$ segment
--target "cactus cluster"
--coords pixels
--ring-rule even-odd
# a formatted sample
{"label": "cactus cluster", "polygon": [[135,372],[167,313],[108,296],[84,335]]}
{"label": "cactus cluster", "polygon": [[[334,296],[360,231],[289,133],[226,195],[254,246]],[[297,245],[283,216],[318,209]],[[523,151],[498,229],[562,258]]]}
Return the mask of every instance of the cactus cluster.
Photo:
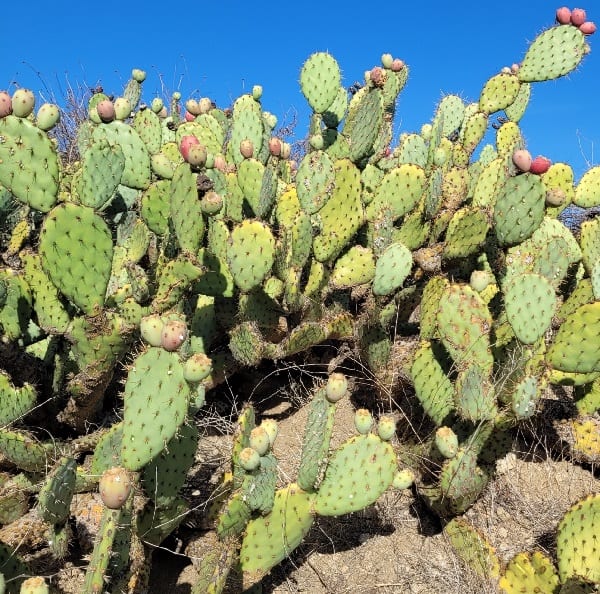
{"label": "cactus cluster", "polygon": [[[193,421],[202,415],[208,393],[238,370],[307,353],[319,343],[345,342],[383,392],[408,383],[426,422],[412,459],[424,462],[398,470],[394,419],[382,415],[375,432],[369,410],[356,411],[356,435],[331,452],[335,403],[349,392],[346,376],[333,372],[311,401],[296,481],[281,485],[273,448],[277,427],[267,419],[257,425],[251,405],[242,413],[221,500],[213,508],[212,551],[202,564],[197,592],[221,592],[230,573],[241,573],[247,586],[254,584],[302,542],[317,516],[336,516],[366,508],[390,487],[408,488],[415,481],[416,493],[444,518],[461,514],[476,501],[493,475],[496,461],[510,449],[514,427],[534,416],[547,386],[575,385],[577,415],[569,421],[573,458],[593,462],[600,458],[598,426],[600,359],[600,227],[598,219],[587,220],[575,234],[560,221],[570,206],[600,207],[600,168],[592,167],[577,184],[570,165],[531,155],[519,127],[534,84],[568,75],[583,61],[594,26],[582,11],[560,8],[554,25],[535,38],[522,61],[491,76],[474,103],[449,94],[440,101],[430,122],[391,145],[397,99],[408,79],[409,66],[387,54],[365,76],[364,85],[351,96],[343,85],[338,61],[326,52],[313,53],[301,68],[300,87],[312,110],[305,152],[296,164],[288,144],[276,135],[277,117],[263,109],[263,89],[258,85],[223,110],[206,98],[184,102],[176,92],[168,109],[158,97],[148,105],[141,102],[145,73],[137,68],[117,100],[99,91],[88,100],[88,119],[77,129],[78,162],[63,162],[51,131],[61,112],[47,103],[34,116],[35,96],[26,90],[0,94],[0,237],[3,259],[0,269],[0,461],[9,470],[1,487],[0,523],[17,525],[32,510],[47,530],[55,557],[63,558],[74,537],[69,525],[75,496],[99,490],[103,507],[85,583],[85,592],[144,590],[153,549],[179,527],[189,506],[182,492],[201,437]],[[9,592],[37,586],[18,577],[28,573],[21,559],[0,542],[0,569]],[[561,583],[575,575],[598,581],[597,567],[579,566],[568,548],[571,535],[559,538]],[[562,528],[594,533],[597,522],[573,511]],[[504,114],[493,145],[480,146],[497,113]],[[581,504],[594,515],[596,502]]]}

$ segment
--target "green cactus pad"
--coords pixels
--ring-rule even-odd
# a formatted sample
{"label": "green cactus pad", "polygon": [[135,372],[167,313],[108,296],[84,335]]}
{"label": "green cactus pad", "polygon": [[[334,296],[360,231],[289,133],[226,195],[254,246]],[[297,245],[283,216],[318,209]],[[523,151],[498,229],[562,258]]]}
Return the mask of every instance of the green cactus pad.
{"label": "green cactus pad", "polygon": [[315,499],[314,509],[317,514],[327,516],[336,516],[360,510],[375,502],[392,483],[397,469],[396,455],[392,446],[373,434],[353,436],[338,448],[331,457],[326,472]]}
{"label": "green cactus pad", "polygon": [[9,115],[0,119],[0,184],[9,190],[16,199],[39,211],[48,212],[56,203],[58,195],[59,173],[58,157],[56,151],[47,135],[26,119]]}
{"label": "green cactus pad", "polygon": [[66,458],[60,461],[58,466],[46,479],[38,496],[38,512],[45,521],[54,524],[60,524],[66,521],[69,516],[71,502],[75,491],[77,462],[72,458]]}
{"label": "green cactus pad", "polygon": [[477,499],[487,484],[489,477],[477,464],[477,453],[472,449],[459,449],[455,457],[446,461],[443,466],[440,475],[440,486],[442,497],[448,499],[450,504],[454,506],[457,511],[466,509]]}
{"label": "green cactus pad", "polygon": [[349,143],[349,158],[356,163],[368,156],[379,134],[384,119],[384,109],[382,93],[379,89],[366,87],[355,95],[350,102],[343,132]]}
{"label": "green cactus pad", "polygon": [[144,143],[149,153],[153,155],[159,152],[161,148],[162,138],[162,127],[160,119],[152,110],[147,109],[138,110],[133,119],[132,126],[138,134]]}
{"label": "green cactus pad", "polygon": [[569,315],[566,318],[559,328],[553,342],[549,347],[546,358],[549,364],[554,368],[560,371],[575,373],[588,373],[600,371],[600,352],[597,339],[600,332],[600,301],[582,305]]}
{"label": "green cactus pad", "polygon": [[519,122],[528,107],[531,94],[531,84],[526,82],[522,82],[518,93],[513,102],[504,109],[506,115],[512,122]]}
{"label": "green cactus pad", "polygon": [[509,178],[500,190],[494,208],[493,218],[496,235],[503,246],[521,242],[530,237],[540,225],[544,217],[545,201],[545,188],[539,176],[527,173],[514,177]]}
{"label": "green cactus pad", "polygon": [[333,193],[335,178],[334,164],[328,154],[323,151],[314,151],[306,154],[300,163],[296,176],[296,189],[300,203],[305,211],[309,214],[313,214],[321,209]]}
{"label": "green cactus pad", "polygon": [[533,344],[542,336],[549,327],[556,308],[556,295],[550,282],[542,275],[525,273],[511,277],[503,286],[504,300],[507,318],[517,338],[526,344]]}
{"label": "green cactus pad", "polygon": [[557,547],[558,569],[560,578],[563,583],[571,578],[582,579],[592,583],[600,583],[600,558],[597,541],[600,530],[600,494],[594,494],[578,502],[569,509],[560,521],[557,531]]}
{"label": "green cactus pad", "polygon": [[457,374],[455,385],[455,405],[458,415],[463,419],[475,422],[492,419],[497,414],[497,410],[494,387],[487,373],[481,369],[476,365],[471,365]]}
{"label": "green cactus pad", "polygon": [[34,386],[27,383],[18,387],[14,386],[8,374],[0,369],[0,400],[1,404],[0,411],[0,426],[4,427],[26,415],[34,407],[37,400],[37,393]]}
{"label": "green cactus pad", "polygon": [[54,450],[53,444],[43,444],[31,434],[23,431],[12,431],[5,429],[0,430],[0,453],[10,462],[20,469],[32,472],[40,472],[44,470],[51,461]]}
{"label": "green cactus pad", "polygon": [[103,305],[106,291],[111,272],[113,245],[110,231],[103,219],[90,208],[69,203],[63,203],[54,208],[45,219],[40,235],[40,252],[43,267],[56,287],[71,301],[79,307],[87,314],[96,314]]}
{"label": "green cactus pad", "polygon": [[176,353],[166,351],[159,347],[152,347],[137,357],[130,369],[125,386],[122,448],[121,455],[123,464],[127,469],[135,471],[140,469],[163,450],[185,420],[190,392],[188,385],[183,376],[183,367]]}
{"label": "green cactus pad", "polygon": [[248,291],[257,286],[268,276],[275,259],[275,240],[269,228],[266,224],[256,220],[245,220],[234,228],[229,237],[227,245],[227,259],[231,273],[237,286],[244,291]]}
{"label": "green cactus pad", "polygon": [[589,169],[583,176],[576,187],[575,196],[573,200],[574,204],[583,208],[588,208],[600,205],[600,166]]}
{"label": "green cactus pad", "polygon": [[300,76],[300,83],[302,92],[313,110],[318,113],[324,113],[332,104],[336,98],[340,87],[341,75],[340,69],[338,64],[334,57],[325,52],[317,52],[309,57],[303,65]]}
{"label": "green cactus pad", "polygon": [[194,253],[200,248],[204,232],[204,221],[196,184],[196,176],[191,170],[187,163],[183,163],[176,168],[171,183],[170,215],[172,223],[178,242],[182,249]]}
{"label": "green cactus pad", "polygon": [[487,213],[483,209],[474,207],[465,207],[455,212],[447,227],[443,256],[449,259],[466,257],[476,252],[484,242],[490,225],[489,225]]}
{"label": "green cactus pad", "polygon": [[375,258],[371,249],[360,246],[352,246],[346,253],[339,257],[336,262],[330,278],[330,284],[335,289],[351,288],[363,284],[368,283],[373,279],[375,272]]}
{"label": "green cactus pad", "polygon": [[464,518],[453,518],[444,528],[444,532],[449,539],[455,551],[466,564],[471,569],[480,576],[496,578],[500,577],[500,570],[501,566],[499,557],[494,549],[482,533],[481,533]]}
{"label": "green cactus pad", "polygon": [[565,75],[574,70],[584,57],[586,43],[584,34],[576,27],[569,24],[550,28],[539,35],[529,47],[517,73],[518,79],[522,82],[535,82],[555,79]]}
{"label": "green cactus pad", "polygon": [[273,508],[269,515],[249,520],[240,551],[240,566],[245,575],[245,582],[256,583],[272,568],[288,556],[302,541],[309,531],[313,523],[313,515],[311,509],[314,496],[303,491],[295,484],[291,484],[276,492]]}
{"label": "green cactus pad", "polygon": [[387,295],[392,293],[402,285],[410,273],[412,268],[412,255],[409,249],[401,243],[397,243],[390,244],[377,259],[373,281],[373,291],[375,295]]}
{"label": "green cactus pad", "polygon": [[487,81],[481,93],[479,101],[479,107],[480,111],[486,114],[490,114],[506,108],[514,102],[520,90],[520,84],[519,79],[515,75],[508,73],[501,73],[494,76]]}
{"label": "green cactus pad", "polygon": [[498,583],[500,590],[506,594],[517,594],[525,592],[536,592],[540,594],[554,594],[559,586],[559,578],[551,560],[539,550],[532,553],[522,552],[514,556],[508,563]]}

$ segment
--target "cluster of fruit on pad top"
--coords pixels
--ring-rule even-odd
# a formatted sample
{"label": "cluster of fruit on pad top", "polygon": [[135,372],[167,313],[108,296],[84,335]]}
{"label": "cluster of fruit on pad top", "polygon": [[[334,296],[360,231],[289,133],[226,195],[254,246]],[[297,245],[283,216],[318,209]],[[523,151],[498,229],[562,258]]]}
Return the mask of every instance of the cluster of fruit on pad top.
{"label": "cluster of fruit on pad top", "polygon": [[332,450],[330,443],[336,399],[347,393],[346,378],[336,373],[342,359],[325,362],[327,383],[314,388],[296,482],[284,484],[278,472],[273,422],[266,419],[256,426],[250,405],[242,413],[232,455],[232,470],[224,476],[205,537],[207,551],[195,592],[221,592],[228,578],[254,584],[303,540],[317,516],[345,514],[366,507],[388,488],[416,485],[415,493],[444,519],[460,515],[478,499],[494,475],[496,461],[511,450],[518,426],[539,414],[545,391],[556,386],[573,386],[573,400],[558,427],[573,462],[596,465],[600,459],[600,348],[600,219],[588,218],[577,231],[562,223],[572,208],[600,208],[600,167],[592,167],[577,181],[570,165],[530,156],[519,123],[529,104],[532,86],[573,73],[589,52],[589,37],[595,28],[581,9],[561,9],[556,23],[539,34],[518,64],[495,71],[472,103],[450,93],[440,100],[430,122],[391,145],[398,97],[409,77],[409,66],[389,53],[349,92],[333,55],[316,51],[300,69],[300,88],[312,111],[303,151],[292,160],[292,146],[277,134],[277,117],[264,109],[265,95],[258,84],[223,110],[208,98],[141,101],[146,73],[136,68],[119,98],[95,91],[88,101],[88,119],[78,125],[69,158],[60,150],[59,107],[45,103],[35,112],[35,95],[24,89],[0,93],[0,565],[7,592],[48,586],[22,577],[48,571],[35,564],[43,548],[57,573],[70,549],[89,556],[84,592],[140,592],[146,589],[154,550],[178,528],[190,510],[188,475],[204,436],[197,426],[208,423],[207,402],[243,374],[259,374],[283,361],[305,361],[319,345],[332,346],[374,379],[372,411],[391,393],[413,394],[415,440],[396,440],[396,424],[383,415],[374,433],[372,413],[356,410],[357,435]]}

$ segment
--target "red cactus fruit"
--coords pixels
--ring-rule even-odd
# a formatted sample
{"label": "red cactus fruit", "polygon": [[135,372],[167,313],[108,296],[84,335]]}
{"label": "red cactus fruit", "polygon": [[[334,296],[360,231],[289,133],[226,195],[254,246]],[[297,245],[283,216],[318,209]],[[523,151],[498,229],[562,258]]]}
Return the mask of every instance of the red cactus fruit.
{"label": "red cactus fruit", "polygon": [[512,158],[513,162],[518,169],[523,172],[527,172],[530,171],[532,163],[532,157],[528,150],[523,149],[519,149],[514,152]]}
{"label": "red cactus fruit", "polygon": [[240,146],[240,152],[244,158],[252,158],[254,151],[254,146],[251,140],[247,139],[241,141]]}
{"label": "red cactus fruit", "polygon": [[380,88],[383,87],[386,81],[387,77],[386,73],[384,69],[378,66],[372,68],[369,74],[369,78],[373,85]]}
{"label": "red cactus fruit", "polygon": [[6,117],[12,113],[12,102],[10,94],[5,91],[0,91],[0,118]]}
{"label": "red cactus fruit", "polygon": [[107,99],[101,101],[96,105],[96,109],[99,116],[102,121],[106,123],[112,122],[115,119],[116,115],[115,107],[113,102]]}
{"label": "red cactus fruit", "polygon": [[393,61],[390,69],[394,72],[398,72],[404,68],[404,61],[400,59],[397,58],[393,60]]}
{"label": "red cactus fruit", "polygon": [[185,322],[178,320],[171,320],[166,322],[162,329],[161,336],[161,344],[164,349],[168,351],[175,351],[181,346],[187,337],[187,328]]}
{"label": "red cactus fruit", "polygon": [[556,14],[556,21],[560,24],[564,25],[566,24],[570,24],[571,20],[571,10],[567,7],[562,7],[557,9]]}
{"label": "red cactus fruit", "polygon": [[574,26],[579,27],[585,22],[587,17],[585,9],[575,8],[571,13],[570,21]]}
{"label": "red cactus fruit", "polygon": [[539,175],[546,173],[550,167],[552,163],[549,159],[543,156],[538,156],[532,161],[531,166],[529,171],[534,174]]}
{"label": "red cactus fruit", "polygon": [[585,35],[591,35],[595,33],[597,28],[594,22],[588,21],[585,22],[579,26],[579,30]]}
{"label": "red cactus fruit", "polygon": [[110,509],[120,509],[124,504],[129,496],[132,487],[130,476],[126,469],[119,467],[113,467],[104,472],[99,482],[99,492],[104,505]]}
{"label": "red cactus fruit", "polygon": [[196,145],[200,144],[199,140],[195,136],[191,135],[184,135],[181,140],[179,149],[181,154],[187,163],[189,156],[189,150],[192,145]]}
{"label": "red cactus fruit", "polygon": [[191,113],[192,112],[187,111],[186,110],[184,118],[186,120],[184,121],[191,122],[195,120],[195,116]]}

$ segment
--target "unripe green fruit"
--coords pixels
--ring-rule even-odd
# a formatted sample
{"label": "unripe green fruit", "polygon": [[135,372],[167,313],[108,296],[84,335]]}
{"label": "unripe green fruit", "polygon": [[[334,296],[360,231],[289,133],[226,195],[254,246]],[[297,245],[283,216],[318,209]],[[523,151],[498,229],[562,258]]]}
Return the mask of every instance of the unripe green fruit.
{"label": "unripe green fruit", "polygon": [[259,101],[261,98],[263,93],[263,89],[261,85],[254,85],[252,89],[252,95],[254,100]]}
{"label": "unripe green fruit", "polygon": [[341,373],[333,373],[329,376],[326,388],[326,397],[329,402],[333,403],[337,402],[348,393],[348,382],[346,376]]}
{"label": "unripe green fruit", "polygon": [[166,350],[171,352],[177,350],[187,338],[187,327],[184,321],[178,320],[168,320],[163,326],[161,334],[161,346]]}
{"label": "unripe green fruit", "polygon": [[250,447],[242,449],[239,455],[239,462],[241,467],[245,470],[250,472],[258,468],[260,464],[260,456],[258,452],[254,449]]}
{"label": "unripe green fruit", "polygon": [[276,126],[278,121],[277,117],[273,114],[269,112],[263,112],[263,117],[265,121],[270,129],[274,129]]}
{"label": "unripe green fruit", "polygon": [[201,168],[206,164],[207,158],[207,150],[205,146],[201,144],[197,144],[189,147],[186,161],[191,165],[196,168]]}
{"label": "unripe green fruit", "polygon": [[405,469],[397,472],[394,477],[392,484],[393,487],[401,490],[410,488],[414,482],[415,478],[414,473],[409,469]]}
{"label": "unripe green fruit", "polygon": [[162,99],[158,97],[157,97],[152,100],[151,105],[151,109],[154,113],[159,114],[163,108],[164,107],[164,103]]}
{"label": "unripe green fruit", "polygon": [[271,444],[269,436],[265,428],[261,426],[257,426],[251,431],[249,439],[249,447],[257,451],[260,456],[264,456],[269,449]]}
{"label": "unripe green fruit", "polygon": [[290,158],[291,152],[291,146],[288,142],[283,142],[282,145],[281,154],[281,158],[286,159]]}
{"label": "unripe green fruit", "polygon": [[156,347],[161,346],[161,339],[164,322],[158,314],[152,314],[143,318],[140,323],[140,334],[145,341],[152,346]]}
{"label": "unripe green fruit", "polygon": [[211,99],[206,97],[205,98],[201,98],[198,102],[199,110],[200,114],[204,114],[209,112],[212,108],[213,108]]}
{"label": "unripe green fruit", "polygon": [[36,118],[36,126],[42,130],[47,131],[53,128],[60,120],[60,111],[57,105],[49,103],[44,103],[38,110]]}
{"label": "unripe green fruit", "polygon": [[471,274],[470,279],[470,285],[472,289],[478,292],[481,292],[487,288],[491,283],[495,282],[495,278],[490,272],[478,270],[474,270]]}
{"label": "unripe green fruit", "polygon": [[45,582],[44,578],[40,577],[31,577],[22,582],[20,590],[20,594],[49,594],[49,587]]}
{"label": "unripe green fruit", "polygon": [[545,201],[547,206],[557,207],[562,205],[566,202],[567,198],[565,191],[561,188],[551,188],[546,192]]}
{"label": "unripe green fruit", "polygon": [[212,361],[205,353],[194,353],[184,363],[183,370],[184,379],[189,382],[195,383],[204,380],[212,372]]}
{"label": "unripe green fruit", "polygon": [[123,97],[118,97],[114,102],[115,115],[116,119],[121,121],[126,119],[130,117],[132,109],[129,100]]}
{"label": "unripe green fruit", "polygon": [[442,166],[446,163],[448,155],[447,154],[446,150],[442,147],[438,147],[434,152],[434,154],[433,161],[436,166]]}
{"label": "unripe green fruit", "polygon": [[264,419],[261,423],[260,427],[262,427],[266,432],[269,438],[270,445],[272,446],[277,436],[278,432],[278,425],[276,420],[272,419]]}
{"label": "unripe green fruit", "polygon": [[393,417],[389,416],[383,416],[379,418],[378,429],[378,434],[380,438],[384,441],[388,441],[392,439],[396,432],[396,423]]}
{"label": "unripe green fruit", "polygon": [[323,135],[319,133],[320,134],[314,134],[310,136],[309,141],[312,148],[316,150],[322,150],[324,146],[324,140]]}
{"label": "unripe green fruit", "polygon": [[392,55],[388,53],[386,53],[381,56],[381,62],[383,67],[387,69],[390,69],[392,65],[394,60]]}
{"label": "unripe green fruit", "polygon": [[362,408],[355,411],[354,422],[356,429],[359,433],[364,435],[370,432],[374,421],[370,411]]}
{"label": "unripe green fruit", "polygon": [[421,137],[426,141],[430,140],[431,139],[432,131],[432,125],[430,124],[424,124],[421,128]]}
{"label": "unripe green fruit", "polygon": [[19,89],[12,95],[12,111],[15,116],[24,118],[30,115],[33,111],[35,104],[35,97],[32,91],[27,89]]}
{"label": "unripe green fruit", "polygon": [[223,198],[219,193],[212,191],[208,191],[202,198],[200,202],[200,206],[203,212],[208,215],[212,215],[216,214],[220,212],[223,206]]}
{"label": "unripe green fruit", "polygon": [[186,110],[195,116],[201,115],[200,114],[200,107],[198,101],[197,101],[193,99],[188,99],[185,104]]}
{"label": "unripe green fruit", "polygon": [[436,431],[435,438],[435,444],[440,453],[446,458],[453,458],[457,453],[459,445],[457,436],[450,427],[442,426]]}
{"label": "unripe green fruit", "polygon": [[143,83],[146,78],[146,72],[140,69],[133,69],[131,73],[132,78],[138,82],[139,83]]}
{"label": "unripe green fruit", "polygon": [[195,414],[205,405],[206,401],[206,388],[204,384],[198,384],[195,390],[191,392],[189,407],[189,414],[193,416]]}
{"label": "unripe green fruit", "polygon": [[105,471],[102,476],[99,483],[99,492],[104,505],[110,509],[119,509],[123,506],[130,494],[132,487],[130,476],[126,469],[119,467],[114,467]]}

